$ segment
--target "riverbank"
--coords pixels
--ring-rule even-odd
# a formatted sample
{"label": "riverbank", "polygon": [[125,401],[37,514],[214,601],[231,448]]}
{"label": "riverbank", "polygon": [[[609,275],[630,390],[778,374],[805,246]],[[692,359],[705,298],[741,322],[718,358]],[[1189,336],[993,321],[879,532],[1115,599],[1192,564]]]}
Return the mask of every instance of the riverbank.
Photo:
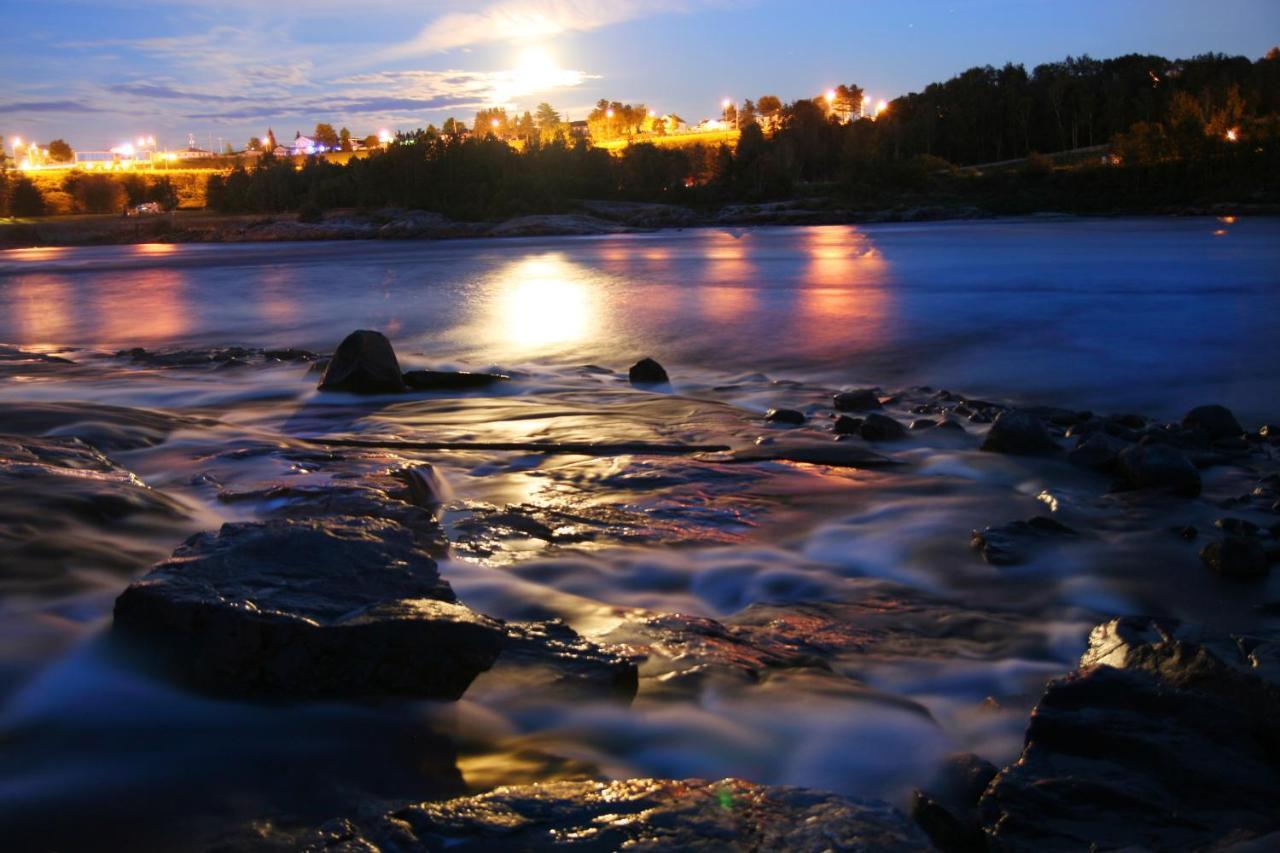
{"label": "riverbank", "polygon": [[[578,204],[574,212],[521,216],[494,223],[453,220],[439,213],[394,209],[371,211],[339,210],[306,221],[297,214],[221,214],[205,211],[182,211],[150,216],[83,215],[0,220],[0,249],[45,246],[124,245],[146,243],[235,243],[356,240],[417,240],[548,236],[592,236],[690,228],[862,224],[992,219],[1009,214],[970,204],[903,204],[874,210],[841,206],[827,197],[755,204],[733,204],[709,211],[656,203],[585,201]],[[1201,206],[1181,206],[1140,211],[1147,216],[1280,216],[1280,204],[1221,203]],[[1020,214],[1035,217],[1068,215],[1056,210]],[[1124,216],[1135,211],[1117,211],[1093,216]]]}

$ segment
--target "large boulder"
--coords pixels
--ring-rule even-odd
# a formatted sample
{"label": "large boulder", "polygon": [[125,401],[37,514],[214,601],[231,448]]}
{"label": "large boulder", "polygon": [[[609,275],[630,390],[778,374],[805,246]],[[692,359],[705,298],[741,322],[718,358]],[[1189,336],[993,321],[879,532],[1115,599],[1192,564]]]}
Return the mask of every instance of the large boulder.
{"label": "large boulder", "polygon": [[1057,452],[1060,448],[1037,417],[1028,413],[1010,409],[1001,412],[994,421],[981,447],[985,451],[1019,455],[1045,455]]}
{"label": "large boulder", "polygon": [[1127,848],[1154,850],[1201,849],[1228,839],[1238,841],[1280,830],[1280,812],[1274,807],[1280,782],[1280,635],[1275,632],[1244,637],[1207,634],[1189,625],[1126,617],[1095,627],[1078,672],[1052,682],[1031,717],[1022,755],[989,785],[979,807],[992,851],[1055,851]]}
{"label": "large boulder", "polygon": [[762,786],[735,779],[710,782],[702,780],[634,779],[618,781],[563,781],[499,788],[483,794],[378,811],[366,808],[357,816],[335,819],[318,828],[291,834],[268,826],[256,827],[250,838],[233,839],[229,846],[263,849],[448,850],[457,853],[498,850],[541,851],[576,849],[591,851],[634,850],[745,851],[774,850],[803,853],[836,850],[915,853],[929,848],[928,839],[897,810],[884,802],[857,799],[803,788]]}
{"label": "large boulder", "polygon": [[1163,489],[1182,496],[1195,497],[1201,493],[1201,479],[1198,470],[1177,448],[1167,444],[1142,444],[1128,447],[1118,455],[1116,466],[1122,485],[1130,489]]}
{"label": "large boulder", "polygon": [[1224,578],[1253,579],[1266,577],[1270,570],[1268,555],[1260,543],[1254,538],[1243,536],[1229,536],[1213,541],[1204,546],[1200,553],[1201,560],[1216,574]]}
{"label": "large boulder", "polygon": [[398,393],[407,389],[393,348],[389,340],[380,331],[358,330],[345,337],[330,359],[319,386],[320,390],[341,391],[363,394]]}
{"label": "large boulder", "polygon": [[499,374],[445,371],[413,370],[403,374],[403,381],[411,389],[425,391],[461,391],[485,388],[501,382],[509,381],[510,377]]}
{"label": "large boulder", "polygon": [[860,436],[867,441],[896,441],[908,438],[908,431],[896,420],[885,415],[873,412],[866,415],[859,429]]}
{"label": "large boulder", "polygon": [[883,408],[876,389],[857,389],[838,393],[833,396],[833,406],[836,411],[843,412],[857,412],[877,410]]}
{"label": "large boulder", "polygon": [[1182,419],[1183,428],[1194,429],[1202,429],[1214,440],[1241,436],[1244,431],[1232,412],[1226,407],[1219,405],[1204,405],[1192,409]]}
{"label": "large boulder", "polygon": [[115,606],[115,630],[124,637],[140,638],[166,658],[180,676],[202,687],[228,693],[297,696],[343,696],[393,694],[452,700],[459,698],[475,677],[493,664],[504,644],[504,626],[459,605],[412,531],[393,521],[373,518],[336,517],[225,524],[219,532],[198,534],[120,595]]}

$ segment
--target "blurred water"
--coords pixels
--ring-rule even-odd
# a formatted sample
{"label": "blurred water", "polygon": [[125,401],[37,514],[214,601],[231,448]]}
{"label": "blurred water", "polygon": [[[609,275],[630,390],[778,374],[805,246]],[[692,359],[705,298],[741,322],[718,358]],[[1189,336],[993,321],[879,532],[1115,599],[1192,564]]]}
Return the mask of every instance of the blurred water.
{"label": "blurred water", "polygon": [[[75,365],[0,361],[0,431],[76,435],[116,448],[109,455],[182,511],[116,520],[51,515],[89,488],[75,482],[26,502],[21,479],[0,494],[0,544],[39,536],[58,583],[40,585],[41,562],[0,572],[0,828],[32,847],[178,849],[232,822],[281,813],[324,819],[366,796],[414,798],[571,775],[741,776],[763,782],[807,785],[902,802],[948,752],[969,749],[1000,763],[1016,755],[1028,710],[1046,679],[1072,668],[1091,624],[1122,612],[1159,613],[1242,631],[1266,618],[1254,606],[1280,593],[1280,574],[1259,587],[1221,585],[1169,527],[1212,524],[1222,500],[1254,486],[1241,471],[1206,471],[1206,501],[1130,504],[1107,494],[1107,479],[1062,463],[979,453],[980,423],[959,434],[931,430],[877,449],[903,464],[887,472],[635,456],[552,456],[526,452],[350,452],[333,464],[245,449],[283,447],[298,436],[347,433],[439,441],[676,441],[744,445],[781,435],[759,421],[768,406],[796,406],[816,416],[802,432],[827,441],[830,391],[855,384],[946,386],[978,396],[1174,417],[1194,402],[1226,402],[1251,426],[1273,417],[1280,384],[1280,220],[1118,219],[670,232],[592,239],[54,248],[0,252],[0,343],[67,355]],[[874,651],[832,661],[833,673],[781,672],[757,685],[713,685],[687,696],[641,695],[634,705],[557,701],[482,679],[460,703],[240,703],[197,696],[156,680],[103,639],[114,595],[189,533],[261,514],[266,505],[219,501],[217,491],[334,483],[424,461],[436,467],[451,489],[446,526],[489,504],[624,519],[572,548],[514,539],[486,551],[459,547],[440,569],[469,607],[504,619],[562,618],[590,636],[610,638],[628,612],[728,618],[755,604],[848,603],[883,594],[900,609],[870,631]],[[125,347],[292,346],[327,351],[357,326],[387,331],[406,366],[501,368],[518,379],[491,393],[370,398],[318,393],[305,363],[161,369],[113,356]],[[987,565],[968,548],[970,530],[1050,512],[1083,534],[1007,569]],[[624,368],[645,353],[660,358],[674,377],[670,394],[631,390]],[[905,398],[887,411],[904,423],[914,417]],[[961,626],[930,639],[937,625]]]}
{"label": "blurred water", "polygon": [[1169,416],[1211,398],[1257,418],[1280,387],[1280,220],[1224,218],[1045,220],[685,231],[611,237],[410,243],[175,245],[32,249],[0,252],[0,342],[112,347],[205,343],[328,348],[354,326],[383,329],[406,351],[474,362],[619,361],[649,352],[667,361],[728,371],[755,371],[882,384],[917,382],[1084,408],[1144,410]]}

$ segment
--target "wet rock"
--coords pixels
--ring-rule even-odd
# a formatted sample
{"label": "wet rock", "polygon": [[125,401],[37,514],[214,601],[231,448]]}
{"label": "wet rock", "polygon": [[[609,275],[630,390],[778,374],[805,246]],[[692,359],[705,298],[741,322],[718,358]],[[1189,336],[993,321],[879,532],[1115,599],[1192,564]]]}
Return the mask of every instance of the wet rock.
{"label": "wet rock", "polygon": [[1045,455],[1056,452],[1060,449],[1038,418],[1024,412],[1012,409],[1001,412],[994,421],[981,447],[985,451],[1022,455]]}
{"label": "wet rock", "polygon": [[836,419],[833,425],[833,432],[837,435],[858,435],[864,419],[852,417],[847,415],[840,415]]}
{"label": "wet rock", "polygon": [[497,850],[549,851],[567,848],[595,851],[630,850],[745,851],[765,850],[798,851],[862,850],[883,853],[911,853],[928,848],[928,841],[898,810],[882,802],[856,799],[802,788],[762,786],[731,778],[715,782],[699,780],[634,779],[619,781],[560,781],[498,788],[485,794],[378,811],[366,807],[356,816],[331,821],[318,828],[294,833],[263,827],[224,846],[304,850],[447,850],[462,853]]}
{"label": "wet rock", "polygon": [[956,432],[965,433],[965,428],[961,423],[953,417],[948,416],[942,418],[936,425],[938,429],[946,430]]}
{"label": "wet rock", "polygon": [[908,428],[912,431],[920,431],[934,428],[938,426],[939,422],[931,419],[919,418],[911,421]]}
{"label": "wet rock", "polygon": [[882,408],[877,389],[859,389],[835,394],[833,398],[833,408],[839,412],[859,412],[877,410]]}
{"label": "wet rock", "polygon": [[864,418],[859,430],[861,437],[868,441],[895,441],[904,439],[908,437],[908,432],[901,424],[892,418],[878,413],[870,413]]}
{"label": "wet rock", "polygon": [[[147,486],[139,478],[78,438],[15,436],[0,434],[0,582],[6,591],[21,594],[70,592],[85,584],[84,570],[133,572],[161,555],[145,542],[150,538],[174,540],[189,533],[193,525],[181,503]],[[128,536],[136,539],[126,548],[120,544]]]}
{"label": "wet rock", "polygon": [[528,684],[526,692],[553,693],[563,698],[605,698],[630,702],[635,696],[638,685],[638,672],[635,660],[619,650],[598,645],[583,638],[569,626],[558,620],[542,622],[508,624],[502,652],[489,674],[483,677],[505,680],[506,686]]}
{"label": "wet rock", "polygon": [[1102,431],[1098,431],[1083,437],[1074,449],[1068,452],[1067,460],[1076,465],[1108,474],[1114,470],[1120,454],[1129,446],[1126,442]]}
{"label": "wet rock", "polygon": [[1258,432],[1259,437],[1270,442],[1280,442],[1280,424],[1266,424],[1261,427]]}
{"label": "wet rock", "polygon": [[629,382],[633,385],[654,385],[669,384],[669,378],[665,369],[655,360],[649,357],[645,357],[630,367],[628,372]]}
{"label": "wet rock", "polygon": [[19,348],[7,345],[0,345],[0,361],[9,362],[36,362],[48,364],[74,364],[72,360],[61,357],[43,353],[24,351]]}
{"label": "wet rock", "polygon": [[457,700],[477,674],[491,666],[504,644],[503,626],[454,603],[454,594],[409,530],[392,521],[360,517],[225,524],[219,532],[198,534],[120,595],[115,604],[115,631],[162,653],[177,674],[205,688],[239,695],[342,696],[393,694]]}
{"label": "wet rock", "polygon": [[1240,834],[1260,835],[1280,829],[1280,814],[1273,805],[1280,780],[1280,686],[1276,682],[1280,635],[1270,634],[1241,637],[1206,634],[1189,625],[1138,618],[1115,619],[1094,629],[1079,672],[1051,682],[1032,715],[1021,757],[997,776],[981,799],[980,812],[993,851],[1057,851],[1130,847],[1151,850],[1200,849]]}
{"label": "wet rock", "polygon": [[1200,553],[1201,560],[1216,574],[1224,578],[1249,579],[1265,577],[1270,571],[1268,555],[1260,543],[1255,539],[1241,536],[1228,536],[1223,539],[1207,543]]}
{"label": "wet rock", "polygon": [[418,370],[403,373],[403,382],[411,389],[423,391],[453,391],[486,388],[498,383],[509,381],[510,377],[498,374]]}
{"label": "wet rock", "polygon": [[316,361],[317,357],[315,353],[305,350],[293,348],[285,348],[283,349],[268,349],[263,352],[264,358],[271,361],[297,362],[295,361],[310,362]]}
{"label": "wet rock", "polygon": [[925,832],[937,848],[945,853],[979,853],[986,850],[985,838],[980,822],[977,806],[987,786],[999,771],[995,766],[975,755],[966,753],[953,756],[944,763],[936,777],[925,790],[914,790],[911,801],[911,817]]}
{"label": "wet rock", "polygon": [[1025,521],[1016,521],[1000,527],[989,527],[973,532],[970,543],[972,548],[980,553],[988,564],[999,566],[1017,565],[1025,562],[1036,547],[1045,542],[1079,536],[1076,531],[1047,516],[1037,516]]}
{"label": "wet rock", "polygon": [[1260,532],[1260,527],[1253,522],[1243,519],[1231,517],[1215,519],[1214,526],[1230,535],[1237,536],[1254,536]]}
{"label": "wet rock", "polygon": [[1194,408],[1185,415],[1182,420],[1182,426],[1189,429],[1196,428],[1206,431],[1213,440],[1235,437],[1239,437],[1244,431],[1232,412],[1224,406],[1218,405],[1207,405]]}
{"label": "wet rock", "polygon": [[127,358],[134,363],[153,367],[168,368],[211,366],[224,366],[238,362],[246,363],[255,350],[239,347],[204,349],[193,349],[162,352],[153,352],[140,347],[116,352],[116,358]]}
{"label": "wet rock", "polygon": [[733,451],[729,457],[735,462],[782,461],[854,468],[875,468],[892,466],[900,463],[868,449],[845,442],[808,442],[780,443],[757,446]]}
{"label": "wet rock", "polygon": [[398,393],[407,389],[393,348],[389,340],[381,332],[366,330],[357,330],[346,337],[330,359],[319,386],[320,390],[343,391],[360,394]]}
{"label": "wet rock", "polygon": [[1170,445],[1157,444],[1153,445],[1137,445],[1127,448],[1118,455],[1116,468],[1122,485],[1130,489],[1162,489],[1186,497],[1195,497],[1201,493],[1201,478],[1195,466],[1179,451]]}
{"label": "wet rock", "polygon": [[769,423],[788,425],[803,425],[806,421],[806,417],[801,411],[790,409],[785,409],[770,408],[765,415],[765,421]]}

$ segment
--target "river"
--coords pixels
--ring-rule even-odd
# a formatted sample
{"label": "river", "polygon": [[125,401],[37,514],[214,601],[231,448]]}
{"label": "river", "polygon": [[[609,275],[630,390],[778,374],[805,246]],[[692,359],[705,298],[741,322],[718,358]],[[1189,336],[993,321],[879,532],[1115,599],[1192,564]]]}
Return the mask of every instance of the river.
{"label": "river", "polygon": [[[760,421],[767,407],[794,406],[811,417],[801,433],[826,436],[832,390],[878,385],[903,424],[940,389],[1000,402],[1176,418],[1196,403],[1225,403],[1251,429],[1280,413],[1280,220],[1223,218],[1073,219],[663,232],[599,238],[38,248],[0,252],[0,343],[24,352],[0,362],[0,433],[83,437],[157,495],[105,516],[85,483],[52,492],[0,477],[0,739],[0,820],[77,848],[99,834],[117,846],[170,848],[235,821],[286,814],[322,820],[361,796],[429,797],[444,742],[469,788],[583,776],[741,777],[902,801],[949,752],[972,751],[999,764],[1017,756],[1027,715],[1046,679],[1072,670],[1092,624],[1123,612],[1158,613],[1236,629],[1274,619],[1253,606],[1280,591],[1219,586],[1170,527],[1213,525],[1219,499],[1248,489],[1237,470],[1205,471],[1205,500],[1151,505],[1115,500],[1103,478],[1056,460],[1027,460],[980,452],[981,418],[956,435],[929,429],[877,449],[902,464],[883,472],[777,462],[732,466],[723,459],[462,451],[353,453],[322,459],[247,449],[336,434],[447,441],[675,441],[749,446],[783,432]],[[205,697],[156,679],[104,643],[114,596],[190,534],[271,511],[260,490],[274,484],[326,486],[406,461],[432,463],[451,490],[440,519],[454,546],[440,572],[473,610],[508,619],[562,618],[586,636],[612,642],[635,613],[730,620],[750,607],[879,602],[867,652],[833,654],[830,673],[649,690],[632,703],[554,702],[481,681],[460,703],[252,703]],[[357,327],[384,331],[406,367],[500,371],[514,378],[494,392],[365,399],[319,392],[307,363],[247,357],[245,366],[152,364],[117,352],[292,347],[326,353]],[[969,548],[970,531],[1048,512],[1079,532],[1012,567],[989,566]],[[576,526],[573,537],[475,529],[473,522],[510,507],[548,527]],[[660,360],[673,380],[662,393],[631,389],[625,368],[646,354]]]}

